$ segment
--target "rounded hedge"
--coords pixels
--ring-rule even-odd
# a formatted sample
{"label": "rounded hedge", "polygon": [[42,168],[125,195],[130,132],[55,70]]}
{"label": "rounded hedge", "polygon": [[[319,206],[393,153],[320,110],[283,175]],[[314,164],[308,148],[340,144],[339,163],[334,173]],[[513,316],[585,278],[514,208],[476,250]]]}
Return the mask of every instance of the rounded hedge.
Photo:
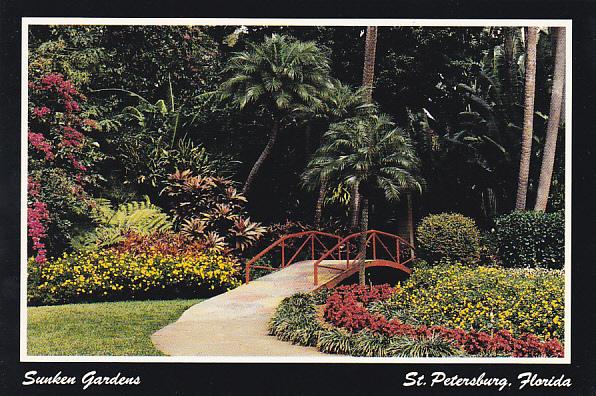
{"label": "rounded hedge", "polygon": [[423,218],[417,229],[417,253],[419,257],[432,263],[443,262],[451,262],[474,263],[479,259],[480,245],[480,233],[473,219],[467,217],[456,213],[442,213],[429,215]]}
{"label": "rounded hedge", "polygon": [[564,259],[564,216],[562,211],[550,213],[527,211],[517,211],[510,214],[497,218],[494,232],[499,256],[504,266],[511,267],[542,267],[559,269],[563,267]]}

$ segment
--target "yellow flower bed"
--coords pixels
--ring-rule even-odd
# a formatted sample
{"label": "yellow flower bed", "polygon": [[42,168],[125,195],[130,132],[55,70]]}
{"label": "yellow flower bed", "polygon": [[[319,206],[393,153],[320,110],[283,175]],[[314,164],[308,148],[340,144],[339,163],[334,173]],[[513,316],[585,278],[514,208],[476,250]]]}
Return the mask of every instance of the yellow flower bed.
{"label": "yellow flower bed", "polygon": [[105,250],[92,252],[81,252],[66,254],[41,266],[33,262],[29,263],[28,299],[31,304],[49,304],[85,301],[115,300],[158,297],[195,296],[209,294],[234,288],[240,284],[240,266],[236,260],[213,251],[208,251],[178,256],[153,253],[131,254]]}
{"label": "yellow flower bed", "polygon": [[517,336],[523,333],[531,333],[543,339],[555,338],[563,339],[564,295],[564,278],[562,270],[530,269],[509,269],[498,267],[471,267],[458,264],[423,267],[416,269],[408,281],[396,288],[396,294],[388,301],[380,304],[374,309],[412,324],[441,325],[451,328],[470,329],[489,332],[505,328]]}

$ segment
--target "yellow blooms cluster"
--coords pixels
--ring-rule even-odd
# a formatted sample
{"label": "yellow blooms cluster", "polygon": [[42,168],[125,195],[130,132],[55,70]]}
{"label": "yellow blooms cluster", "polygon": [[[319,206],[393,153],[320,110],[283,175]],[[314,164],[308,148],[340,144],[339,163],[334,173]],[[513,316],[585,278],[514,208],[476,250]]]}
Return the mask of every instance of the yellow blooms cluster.
{"label": "yellow blooms cluster", "polygon": [[471,329],[490,332],[502,329],[508,330],[517,336],[523,333],[531,333],[543,339],[555,338],[563,339],[564,325],[564,278],[562,270],[532,269],[512,269],[485,266],[473,267],[456,264],[431,267],[423,267],[416,269],[410,279],[396,288],[397,292],[382,310],[409,323],[446,326],[450,328]]}
{"label": "yellow blooms cluster", "polygon": [[178,295],[201,295],[230,289],[240,285],[240,266],[236,260],[213,251],[206,251],[192,254],[178,255],[166,255],[152,251],[140,254],[120,253],[109,250],[67,253],[41,267],[33,263],[29,264],[28,285],[28,294],[30,302],[43,304],[153,297],[153,296],[174,297]]}

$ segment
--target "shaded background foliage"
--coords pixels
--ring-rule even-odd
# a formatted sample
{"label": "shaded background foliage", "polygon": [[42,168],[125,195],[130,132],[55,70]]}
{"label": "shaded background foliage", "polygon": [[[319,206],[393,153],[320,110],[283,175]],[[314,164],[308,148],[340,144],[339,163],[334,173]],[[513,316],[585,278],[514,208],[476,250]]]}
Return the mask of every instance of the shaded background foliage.
{"label": "shaded background foliage", "polygon": [[[99,129],[90,136],[106,156],[96,167],[103,180],[89,186],[93,196],[107,198],[115,204],[139,200],[146,194],[154,204],[165,205],[162,191],[167,173],[194,163],[193,172],[231,177],[236,182],[244,182],[267,137],[268,127],[262,113],[239,112],[210,95],[224,80],[223,66],[230,57],[273,33],[288,34],[300,40],[314,40],[329,57],[332,76],[354,87],[361,85],[365,27],[161,26],[33,26],[29,34],[30,63],[39,75],[59,72],[87,96],[85,115],[97,121]],[[421,161],[421,173],[426,182],[425,193],[414,200],[416,217],[449,210],[472,216],[481,227],[492,226],[492,219],[513,209],[523,108],[523,46],[521,29],[514,32],[513,79],[509,75],[503,28],[456,28],[380,27],[378,40],[374,98],[378,106],[409,133]],[[297,120],[285,126],[272,153],[257,178],[246,208],[252,220],[268,223],[283,222],[287,219],[311,223],[317,194],[299,188],[300,176],[331,121],[316,117],[308,126]],[[538,42],[534,135],[537,143],[544,141],[549,103],[553,64],[552,32],[542,30]],[[379,202],[371,206],[371,228],[394,229],[402,213],[399,204]],[[564,135],[560,133],[551,200],[552,210],[562,207]],[[541,144],[533,144],[529,197],[533,195],[537,184]],[[324,220],[346,217],[346,207],[336,203],[325,206]]]}

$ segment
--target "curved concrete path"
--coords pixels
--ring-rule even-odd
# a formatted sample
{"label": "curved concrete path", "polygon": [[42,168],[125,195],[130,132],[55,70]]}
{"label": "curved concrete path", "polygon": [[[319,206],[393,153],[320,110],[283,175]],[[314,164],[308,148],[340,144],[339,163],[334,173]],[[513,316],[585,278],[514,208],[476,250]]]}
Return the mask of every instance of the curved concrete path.
{"label": "curved concrete path", "polygon": [[[308,292],[313,290],[313,261],[302,261],[257,279],[227,292],[203,301],[186,310],[178,320],[153,334],[151,338],[155,346],[166,355],[181,356],[324,356],[316,348],[293,345],[268,335],[267,325],[280,301],[284,298],[298,292]],[[321,285],[336,276],[341,272],[323,268],[319,268],[319,277]],[[325,260],[324,265],[345,265],[345,261]]]}

